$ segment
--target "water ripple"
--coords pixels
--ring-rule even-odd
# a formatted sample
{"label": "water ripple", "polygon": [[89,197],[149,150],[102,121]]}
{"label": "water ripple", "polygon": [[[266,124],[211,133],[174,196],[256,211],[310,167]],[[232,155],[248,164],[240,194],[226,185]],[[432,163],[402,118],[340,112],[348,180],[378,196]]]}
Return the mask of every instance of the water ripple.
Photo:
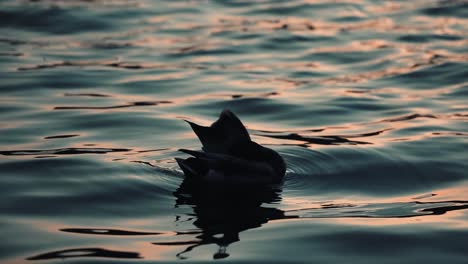
{"label": "water ripple", "polygon": [[8,156],[17,155],[21,156],[24,155],[65,155],[88,154],[105,154],[111,152],[126,152],[131,151],[131,149],[119,148],[111,149],[113,148],[66,148],[62,149],[39,150],[24,150],[4,151],[0,151],[0,154]]}
{"label": "water ripple", "polygon": [[54,110],[84,110],[88,109],[93,110],[108,109],[125,108],[129,107],[150,106],[156,106],[160,104],[169,104],[173,102],[169,101],[147,101],[145,102],[135,102],[123,105],[105,106],[58,106],[54,107]]}
{"label": "water ripple", "polygon": [[154,235],[158,235],[162,233],[154,232],[146,232],[134,231],[124,230],[112,229],[92,228],[64,228],[59,230],[63,232],[82,234],[97,235],[122,236],[137,236]]}

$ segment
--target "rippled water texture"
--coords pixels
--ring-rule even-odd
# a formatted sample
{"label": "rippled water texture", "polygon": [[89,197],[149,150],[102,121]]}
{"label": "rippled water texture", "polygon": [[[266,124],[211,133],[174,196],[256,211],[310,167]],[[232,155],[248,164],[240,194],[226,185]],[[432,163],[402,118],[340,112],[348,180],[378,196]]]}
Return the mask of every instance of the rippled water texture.
{"label": "rippled water texture", "polygon": [[[118,259],[127,262],[203,262],[218,259],[240,263],[467,263],[468,254],[468,2],[452,0],[381,1],[365,0],[253,1],[37,0],[33,1],[5,0],[0,2],[0,231],[2,235],[0,263],[115,263]],[[254,140],[278,151],[288,163],[284,184],[263,189],[226,192],[191,190],[182,184],[183,176],[173,157],[184,157],[179,148],[199,149],[200,144],[184,119],[208,125],[227,107],[244,121]]]}

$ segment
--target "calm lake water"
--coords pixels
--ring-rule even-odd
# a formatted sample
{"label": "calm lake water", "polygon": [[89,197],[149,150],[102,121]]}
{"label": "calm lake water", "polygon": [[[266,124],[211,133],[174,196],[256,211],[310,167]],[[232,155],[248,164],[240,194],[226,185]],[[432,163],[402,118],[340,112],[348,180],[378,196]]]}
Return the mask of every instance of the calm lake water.
{"label": "calm lake water", "polygon": [[[46,0],[40,1],[2,0],[0,4],[0,230],[3,242],[0,248],[0,263],[84,263],[195,262],[222,261],[234,263],[468,263],[468,2],[452,0],[383,1],[365,0],[244,1]],[[236,113],[246,125],[254,140],[278,151],[289,166],[283,184],[266,190],[225,194],[206,191],[207,196],[184,191],[180,186],[184,177],[173,157],[187,157],[178,148],[200,149],[200,143],[184,119],[209,126],[226,107]]]}

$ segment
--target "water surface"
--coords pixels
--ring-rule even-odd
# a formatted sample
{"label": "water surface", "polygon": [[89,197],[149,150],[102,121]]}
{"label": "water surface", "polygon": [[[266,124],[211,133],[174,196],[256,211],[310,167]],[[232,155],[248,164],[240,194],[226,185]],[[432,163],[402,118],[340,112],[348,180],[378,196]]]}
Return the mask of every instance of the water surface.
{"label": "water surface", "polygon": [[[4,241],[0,249],[0,261],[6,263],[115,263],[118,259],[127,262],[203,262],[221,259],[237,263],[466,263],[468,239],[468,81],[468,5],[466,1],[373,1],[369,0],[311,1],[187,1],[106,0],[80,1],[44,0],[40,1],[7,0],[0,2],[0,175],[0,228]],[[242,194],[213,192],[187,189],[174,157],[184,157],[179,148],[200,148],[200,144],[184,119],[209,125],[224,108],[231,109],[243,120],[255,141],[279,151],[289,165],[282,185],[260,190],[243,190]]]}

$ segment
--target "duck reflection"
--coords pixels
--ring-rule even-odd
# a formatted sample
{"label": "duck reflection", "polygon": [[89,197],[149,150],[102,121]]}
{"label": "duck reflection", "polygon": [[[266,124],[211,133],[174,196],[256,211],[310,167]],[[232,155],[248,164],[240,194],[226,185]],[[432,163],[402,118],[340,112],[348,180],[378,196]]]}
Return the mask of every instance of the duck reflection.
{"label": "duck reflection", "polygon": [[242,231],[259,227],[272,219],[285,219],[284,212],[278,209],[262,206],[262,204],[269,204],[281,202],[281,185],[269,186],[232,186],[226,187],[201,185],[196,183],[185,180],[176,191],[174,194],[176,198],[176,206],[188,205],[192,206],[194,215],[196,219],[193,224],[201,230],[196,233],[196,240],[192,241],[169,243],[153,243],[159,245],[190,245],[176,256],[184,259],[184,254],[202,245],[215,244],[219,246],[218,251],[214,253],[213,258],[219,259],[228,257],[227,248],[229,245],[240,240],[239,235]]}

